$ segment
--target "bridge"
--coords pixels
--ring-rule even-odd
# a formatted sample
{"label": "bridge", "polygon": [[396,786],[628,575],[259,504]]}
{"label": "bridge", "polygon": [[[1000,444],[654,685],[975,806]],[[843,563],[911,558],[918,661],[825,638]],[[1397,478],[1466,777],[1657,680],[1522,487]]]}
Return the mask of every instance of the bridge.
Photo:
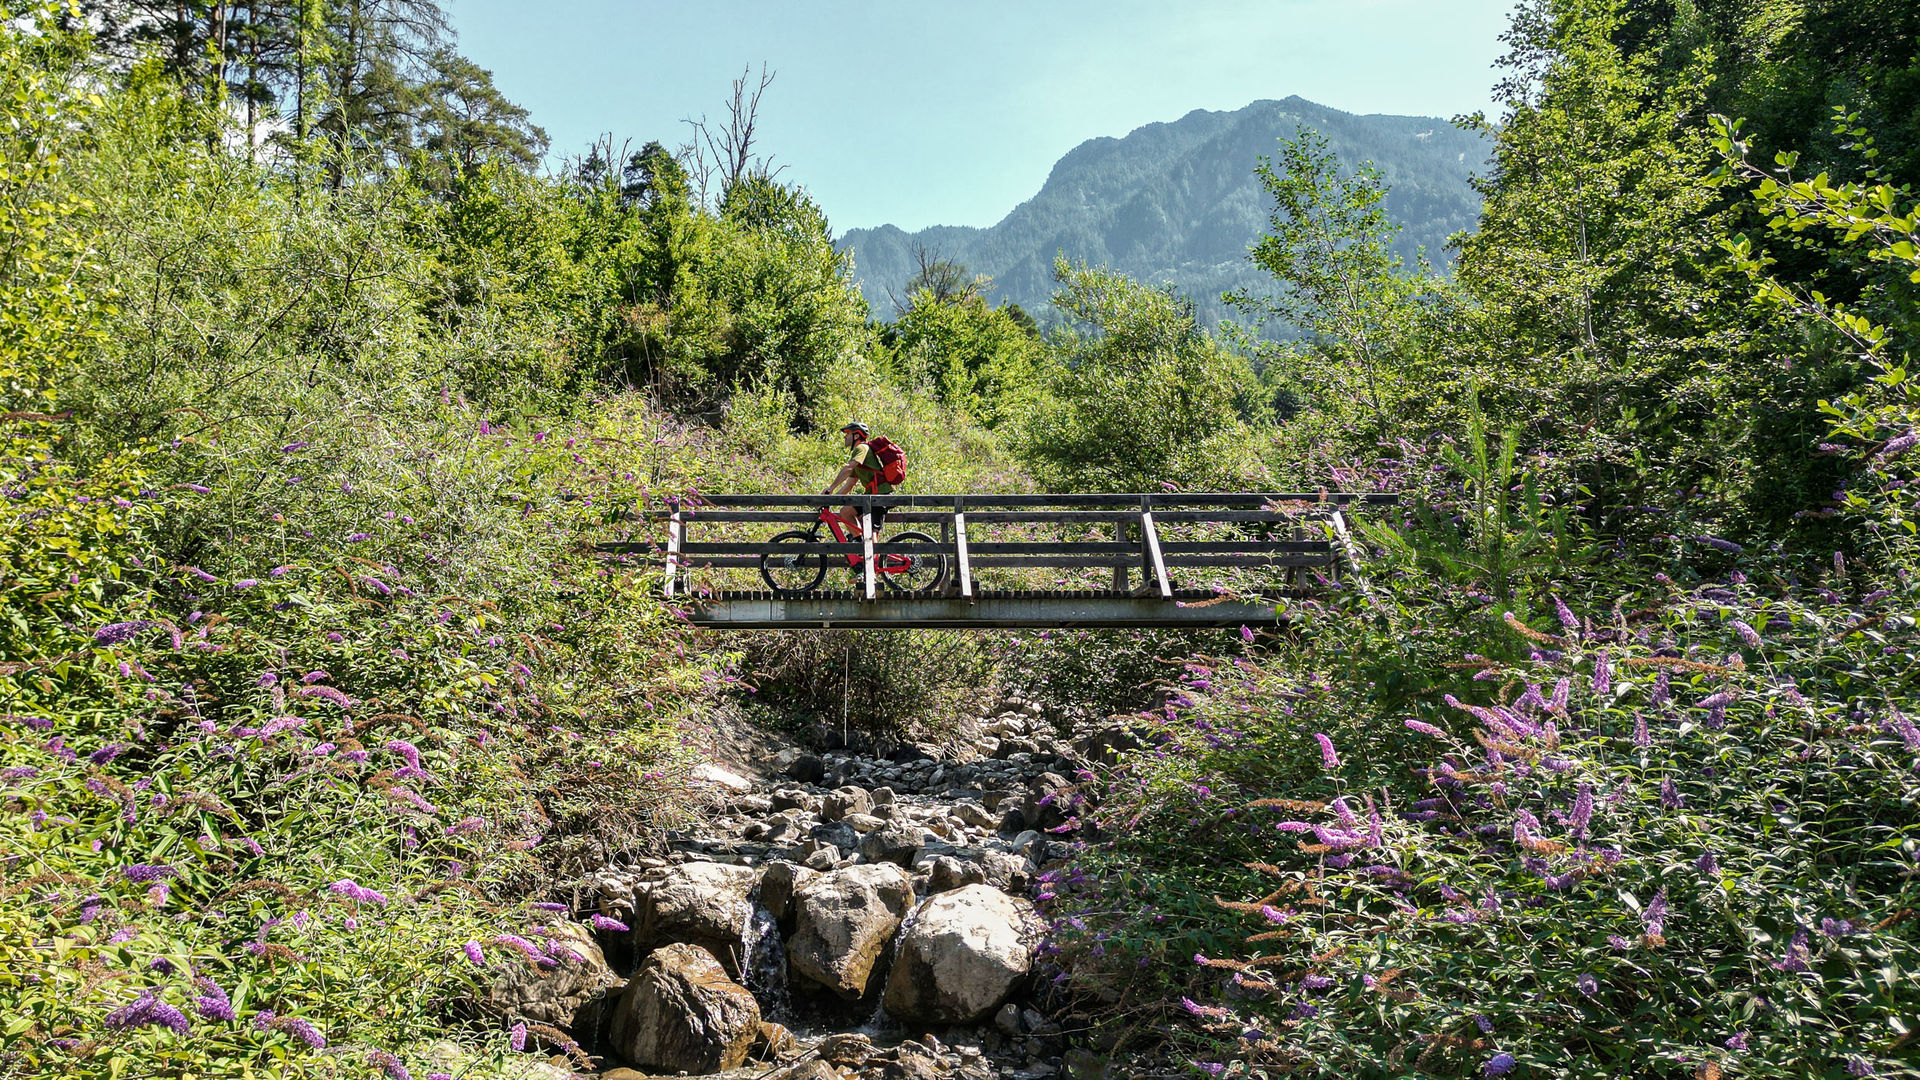
{"label": "bridge", "polygon": [[[664,570],[662,594],[698,626],[727,629],[1077,627],[1227,627],[1273,625],[1288,620],[1281,603],[1339,577],[1342,557],[1355,557],[1348,516],[1360,508],[1395,504],[1395,493],[1300,493],[963,494],[870,496],[710,495],[667,503],[639,514],[651,535],[596,545],[604,553],[641,557]],[[825,502],[858,508],[861,536],[838,541],[818,515]],[[880,541],[873,541],[872,515],[885,509]],[[833,574],[848,587],[823,587]]]}

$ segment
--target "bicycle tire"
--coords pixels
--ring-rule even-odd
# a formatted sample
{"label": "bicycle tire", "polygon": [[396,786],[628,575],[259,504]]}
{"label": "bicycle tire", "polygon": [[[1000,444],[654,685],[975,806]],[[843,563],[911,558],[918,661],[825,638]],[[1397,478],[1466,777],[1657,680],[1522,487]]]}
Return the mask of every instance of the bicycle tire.
{"label": "bicycle tire", "polygon": [[876,575],[890,590],[910,595],[926,596],[938,590],[944,581],[948,572],[947,559],[944,554],[926,555],[907,555],[888,553],[887,548],[900,543],[938,544],[935,538],[922,532],[910,531],[896,534],[881,542],[875,557],[880,560],[879,567],[893,565],[892,560],[910,560],[905,570],[880,573]]}
{"label": "bicycle tire", "polygon": [[774,544],[793,545],[793,553],[769,553],[761,555],[759,562],[759,574],[775,594],[782,596],[804,595],[817,587],[825,576],[827,565],[825,554],[815,549],[821,544],[814,532],[802,530],[791,530],[775,535],[769,542]]}

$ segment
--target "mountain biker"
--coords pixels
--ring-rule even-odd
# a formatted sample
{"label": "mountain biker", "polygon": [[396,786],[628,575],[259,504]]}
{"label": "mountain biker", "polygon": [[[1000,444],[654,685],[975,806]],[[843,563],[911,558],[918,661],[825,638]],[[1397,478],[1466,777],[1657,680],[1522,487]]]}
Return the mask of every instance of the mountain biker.
{"label": "mountain biker", "polygon": [[[850,451],[849,461],[843,465],[824,493],[830,495],[848,494],[858,485],[869,494],[889,495],[894,487],[882,477],[882,467],[869,444],[870,431],[864,423],[853,421],[840,428],[844,444]],[[850,537],[860,536],[858,508],[850,504],[841,507],[838,513],[848,529]],[[876,541],[888,508],[877,506],[872,508],[871,517]]]}

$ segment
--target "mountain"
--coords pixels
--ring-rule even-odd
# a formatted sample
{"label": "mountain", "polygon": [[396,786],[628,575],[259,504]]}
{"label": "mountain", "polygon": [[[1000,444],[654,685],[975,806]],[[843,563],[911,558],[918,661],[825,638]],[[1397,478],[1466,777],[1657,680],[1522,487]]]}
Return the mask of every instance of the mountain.
{"label": "mountain", "polygon": [[1218,298],[1229,288],[1271,289],[1272,279],[1246,260],[1247,249],[1268,226],[1269,202],[1254,173],[1257,161],[1302,127],[1318,131],[1344,164],[1372,160],[1392,187],[1385,209],[1403,227],[1395,247],[1410,261],[1422,246],[1436,263],[1446,262],[1446,237],[1476,224],[1481,200],[1468,184],[1469,173],[1483,166],[1487,151],[1483,138],[1431,117],[1354,115],[1293,97],[1260,101],[1230,113],[1195,110],[1175,122],[1148,124],[1121,138],[1099,137],[1080,144],[1057,162],[1040,191],[990,228],[933,226],[911,234],[891,225],[846,232],[837,246],[853,253],[856,278],[878,318],[895,315],[889,289],[899,295],[918,267],[917,250],[922,248],[993,277],[993,299],[1011,299],[1044,321],[1051,311],[1051,266],[1056,253],[1121,270],[1140,281],[1172,283],[1191,298],[1209,327],[1232,312]]}

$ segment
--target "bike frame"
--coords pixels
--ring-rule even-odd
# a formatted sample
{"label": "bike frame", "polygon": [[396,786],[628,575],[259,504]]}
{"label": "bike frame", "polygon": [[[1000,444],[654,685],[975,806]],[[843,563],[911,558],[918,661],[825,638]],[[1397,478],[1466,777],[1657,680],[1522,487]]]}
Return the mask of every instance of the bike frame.
{"label": "bike frame", "polygon": [[[815,526],[816,532],[820,524],[825,524],[831,531],[837,543],[849,543],[845,530],[843,519],[830,507],[822,507],[818,512],[818,521]],[[875,573],[896,574],[905,572],[909,567],[905,565],[893,565],[890,560],[882,558],[876,560]],[[864,558],[863,554],[847,553],[845,557],[850,568],[859,568]]]}

